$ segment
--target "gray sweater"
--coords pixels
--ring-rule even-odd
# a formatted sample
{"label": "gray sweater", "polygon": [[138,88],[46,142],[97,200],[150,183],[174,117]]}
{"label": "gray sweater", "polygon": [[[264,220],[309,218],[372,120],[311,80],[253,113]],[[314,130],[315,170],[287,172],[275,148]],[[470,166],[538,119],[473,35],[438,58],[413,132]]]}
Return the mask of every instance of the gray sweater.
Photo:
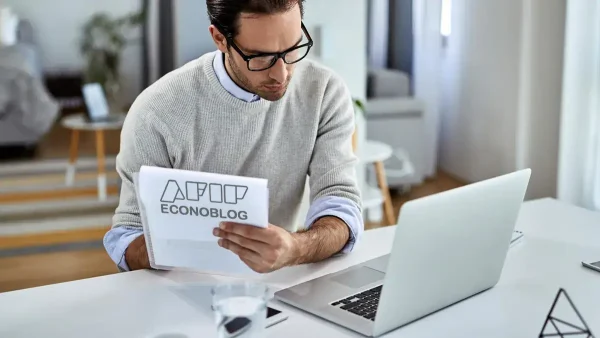
{"label": "gray sweater", "polygon": [[264,100],[248,103],[235,98],[221,86],[212,66],[215,53],[209,53],[162,78],[143,92],[131,107],[123,128],[120,153],[117,157],[117,170],[123,181],[119,205],[113,220],[113,230],[142,230],[132,177],[143,165],[262,178],[268,179],[269,195],[269,222],[291,231],[296,231],[295,221],[303,193],[306,177],[310,176],[311,201],[322,197],[333,196],[351,200],[360,209],[360,198],[355,175],[356,158],[351,148],[351,136],[354,130],[354,110],[350,94],[343,81],[331,71],[309,60],[298,63],[286,94],[280,101],[272,102]]}

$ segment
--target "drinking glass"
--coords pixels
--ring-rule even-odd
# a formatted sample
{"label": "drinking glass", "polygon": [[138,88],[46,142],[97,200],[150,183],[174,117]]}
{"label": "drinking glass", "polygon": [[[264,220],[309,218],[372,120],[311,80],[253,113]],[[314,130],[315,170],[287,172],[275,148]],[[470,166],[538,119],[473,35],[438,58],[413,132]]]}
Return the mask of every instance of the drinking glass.
{"label": "drinking glass", "polygon": [[233,283],[223,284],[216,286],[212,289],[213,307],[217,328],[218,338],[263,338],[265,329],[268,294],[268,288],[264,284],[249,282],[242,282],[238,283]]}

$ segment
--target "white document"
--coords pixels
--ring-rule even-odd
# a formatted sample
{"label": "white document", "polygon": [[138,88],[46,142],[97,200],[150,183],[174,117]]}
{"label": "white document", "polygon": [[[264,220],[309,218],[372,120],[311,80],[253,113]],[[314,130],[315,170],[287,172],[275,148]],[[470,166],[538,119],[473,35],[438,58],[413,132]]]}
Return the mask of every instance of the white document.
{"label": "white document", "polygon": [[152,267],[158,269],[184,268],[213,274],[236,275],[256,274],[242,262],[237,255],[217,245],[218,238],[211,232],[223,221],[241,223],[249,226],[268,227],[268,193],[267,180],[263,179],[215,174],[163,168],[143,166],[138,176],[134,179],[142,221]]}

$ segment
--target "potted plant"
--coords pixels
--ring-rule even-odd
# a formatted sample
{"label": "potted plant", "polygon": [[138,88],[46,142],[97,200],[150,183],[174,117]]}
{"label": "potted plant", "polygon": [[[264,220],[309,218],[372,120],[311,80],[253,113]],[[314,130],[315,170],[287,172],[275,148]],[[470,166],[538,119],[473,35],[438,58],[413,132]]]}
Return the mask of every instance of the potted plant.
{"label": "potted plant", "polygon": [[85,67],[83,73],[85,83],[98,83],[103,87],[110,105],[113,106],[119,102],[117,97],[121,87],[119,69],[123,50],[129,42],[128,38],[131,32],[143,22],[145,17],[145,11],[143,11],[116,18],[111,18],[107,13],[100,13],[93,15],[83,27],[83,31],[80,41],[80,51],[85,59]]}
{"label": "potted plant", "polygon": [[[353,100],[355,108],[355,115],[361,113],[364,118],[365,112],[365,106],[363,102],[359,99],[355,98],[353,98]],[[358,146],[358,136],[357,131],[358,127],[355,126],[354,132],[352,138],[352,146],[354,151],[356,151]]]}

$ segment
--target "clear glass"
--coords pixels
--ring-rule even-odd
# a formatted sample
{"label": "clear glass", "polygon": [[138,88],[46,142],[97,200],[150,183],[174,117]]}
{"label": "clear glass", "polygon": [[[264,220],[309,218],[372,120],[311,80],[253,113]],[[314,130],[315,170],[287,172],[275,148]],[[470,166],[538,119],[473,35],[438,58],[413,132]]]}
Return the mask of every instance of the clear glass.
{"label": "clear glass", "polygon": [[235,283],[218,285],[212,289],[213,303],[213,307],[217,329],[217,338],[260,338],[264,337],[266,322],[268,294],[268,288],[264,284],[248,282]]}
{"label": "clear glass", "polygon": [[285,62],[289,64],[289,63],[293,63],[298,62],[298,61],[303,59],[308,54],[309,50],[309,46],[304,46],[293,50],[289,52],[285,55]]}
{"label": "clear glass", "polygon": [[262,70],[270,68],[274,63],[275,56],[270,55],[272,56],[266,56],[256,57],[249,60],[248,65],[249,69],[254,71],[255,70]]}

